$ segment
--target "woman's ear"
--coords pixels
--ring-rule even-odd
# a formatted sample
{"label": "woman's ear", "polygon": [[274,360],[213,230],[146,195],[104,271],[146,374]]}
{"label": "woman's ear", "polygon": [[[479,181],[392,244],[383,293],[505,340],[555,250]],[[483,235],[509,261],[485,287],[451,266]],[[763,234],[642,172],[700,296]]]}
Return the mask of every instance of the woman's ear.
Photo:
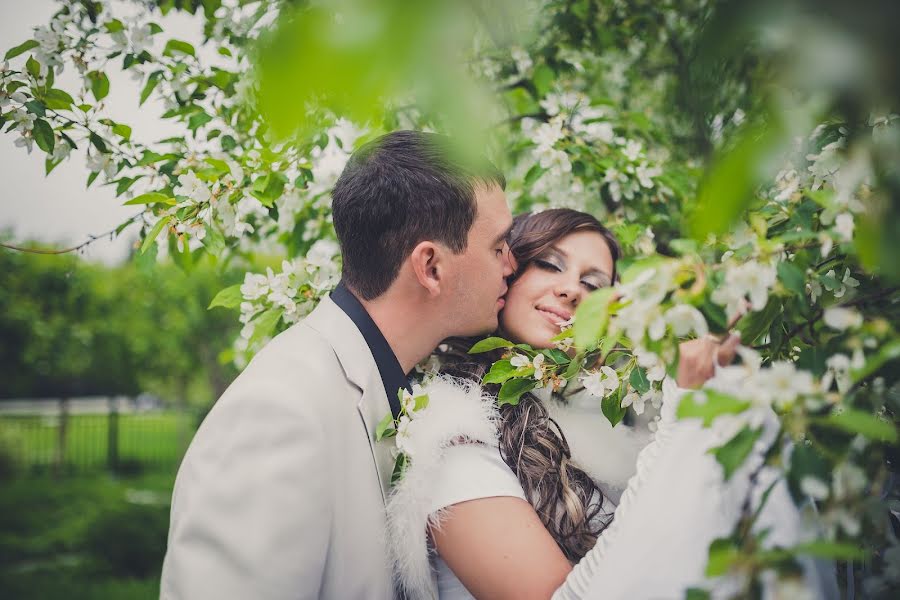
{"label": "woman's ear", "polygon": [[428,291],[429,295],[436,296],[440,293],[444,266],[442,249],[432,241],[422,241],[414,247],[408,259],[419,284]]}

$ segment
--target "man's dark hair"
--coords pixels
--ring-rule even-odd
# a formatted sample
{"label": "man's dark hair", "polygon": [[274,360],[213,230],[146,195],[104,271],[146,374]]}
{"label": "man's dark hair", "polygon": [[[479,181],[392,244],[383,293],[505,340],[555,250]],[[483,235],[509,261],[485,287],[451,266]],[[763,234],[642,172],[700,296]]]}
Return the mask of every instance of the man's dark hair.
{"label": "man's dark hair", "polygon": [[486,160],[466,160],[453,150],[449,138],[438,134],[410,131],[396,131],[369,142],[353,153],[333,190],[333,220],[343,257],[342,277],[346,284],[365,300],[372,300],[385,292],[397,277],[402,263],[418,243],[427,239],[441,242],[457,254],[465,250],[469,231],[476,218],[475,189],[477,185],[506,187],[503,175]]}

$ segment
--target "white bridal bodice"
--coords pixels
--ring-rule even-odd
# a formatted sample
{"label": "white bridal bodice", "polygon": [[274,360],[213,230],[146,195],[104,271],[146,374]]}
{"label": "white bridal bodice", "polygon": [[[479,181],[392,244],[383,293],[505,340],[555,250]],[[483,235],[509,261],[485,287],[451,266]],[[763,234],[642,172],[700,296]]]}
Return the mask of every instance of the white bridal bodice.
{"label": "white bridal bodice", "polygon": [[[767,407],[751,417],[765,429],[747,461],[725,482],[721,468],[707,450],[728,440],[742,423],[722,417],[707,429],[696,420],[678,420],[675,415],[682,392],[668,379],[663,385],[663,405],[655,438],[642,448],[649,435],[620,425],[614,429],[590,402],[572,402],[568,408],[548,401],[548,409],[569,440],[574,459],[599,482],[607,498],[615,498],[623,486],[612,524],[599,536],[596,547],[579,562],[554,597],[563,600],[595,598],[683,598],[689,587],[706,587],[717,597],[728,597],[735,582],[724,580],[708,581],[704,574],[710,542],[731,532],[749,491],[755,503],[773,480],[770,472],[762,470],[753,486],[748,475],[758,468],[777,431],[777,418]],[[494,405],[473,386],[464,389],[440,378],[428,389],[430,406],[412,421],[420,428],[410,433],[415,452],[408,473],[394,490],[388,502],[389,536],[395,575],[413,598],[429,598],[436,591],[440,600],[467,600],[473,597],[429,545],[424,533],[428,523],[439,524],[442,510],[465,500],[499,496],[526,497],[516,477],[498,454],[495,429],[478,426],[478,418],[496,419]],[[758,524],[773,528],[766,544],[785,546],[800,542],[800,519],[783,481],[774,487]],[[821,588],[808,569],[806,585],[815,597],[825,597]],[[456,444],[460,434],[481,444]]]}

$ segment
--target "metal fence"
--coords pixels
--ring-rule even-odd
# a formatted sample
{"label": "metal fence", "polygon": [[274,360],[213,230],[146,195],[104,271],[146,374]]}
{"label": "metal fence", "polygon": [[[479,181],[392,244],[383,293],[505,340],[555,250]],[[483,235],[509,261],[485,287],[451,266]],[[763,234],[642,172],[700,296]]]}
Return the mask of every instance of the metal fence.
{"label": "metal fence", "polygon": [[147,467],[177,467],[196,428],[197,416],[193,412],[141,407],[140,403],[132,398],[117,397],[100,399],[46,400],[0,404],[0,452],[18,468],[28,471],[54,470],[67,471],[74,470],[81,471],[106,468],[114,470]]}

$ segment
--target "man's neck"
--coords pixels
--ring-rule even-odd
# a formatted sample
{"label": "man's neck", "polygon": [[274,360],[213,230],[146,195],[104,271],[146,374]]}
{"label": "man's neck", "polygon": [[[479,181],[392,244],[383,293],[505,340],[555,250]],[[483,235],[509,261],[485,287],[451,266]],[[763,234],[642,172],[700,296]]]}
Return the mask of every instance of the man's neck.
{"label": "man's neck", "polygon": [[426,358],[445,337],[439,329],[434,316],[426,314],[421,305],[411,300],[398,298],[399,294],[386,294],[372,301],[360,300],[369,315],[378,327],[393,351],[404,372],[408,373],[421,361]]}

